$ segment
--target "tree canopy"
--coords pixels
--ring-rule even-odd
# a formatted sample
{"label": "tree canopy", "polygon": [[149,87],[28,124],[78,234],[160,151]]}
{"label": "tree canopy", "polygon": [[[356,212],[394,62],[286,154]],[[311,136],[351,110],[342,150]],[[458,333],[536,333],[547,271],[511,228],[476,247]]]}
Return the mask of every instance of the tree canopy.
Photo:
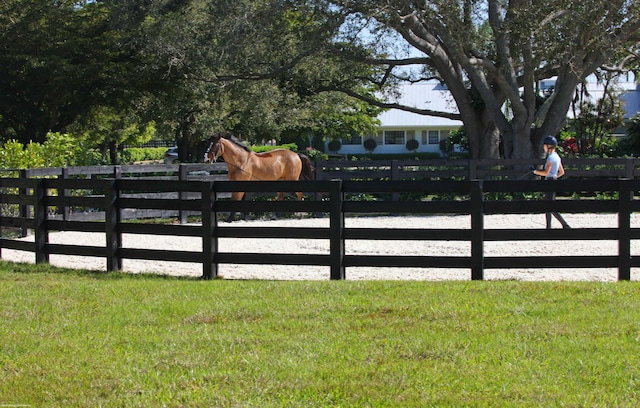
{"label": "tree canopy", "polygon": [[[85,128],[99,142],[124,140],[116,134],[106,137],[103,112],[122,115],[122,120],[110,119],[111,126],[119,123],[124,129],[140,124],[153,122],[159,131],[172,136],[181,147],[182,159],[199,158],[198,144],[214,131],[231,131],[251,140],[278,138],[284,129],[319,129],[329,115],[348,118],[324,133],[333,134],[373,128],[376,109],[361,109],[338,92],[329,92],[319,95],[317,86],[311,84],[333,77],[355,84],[361,82],[335,61],[319,54],[342,23],[323,10],[299,1],[215,1],[163,0],[143,3],[134,0],[56,2],[8,0],[0,4],[0,61],[0,139],[16,138],[25,143],[31,140],[43,142],[46,132]],[[362,72],[371,71],[372,67],[359,67]],[[362,114],[354,121],[354,110]]]}
{"label": "tree canopy", "polygon": [[[48,131],[59,132],[78,127],[95,131],[96,142],[120,143],[124,139],[122,131],[108,137],[102,131],[106,112],[111,125],[129,130],[147,123],[179,143],[183,161],[199,156],[198,145],[215,131],[231,131],[250,140],[276,139],[284,132],[313,132],[330,138],[372,131],[379,108],[399,107],[382,102],[381,95],[397,83],[435,78],[446,84],[458,109],[455,113],[400,107],[422,114],[462,120],[473,157],[492,157],[529,158],[538,154],[543,136],[561,131],[578,85],[598,69],[621,70],[638,61],[629,57],[639,50],[640,5],[634,0],[572,1],[439,0],[422,2],[403,0],[162,0],[142,2],[132,0],[84,1],[6,0],[0,3],[0,140],[43,141]],[[551,93],[543,94],[538,84],[544,80],[556,81]]]}

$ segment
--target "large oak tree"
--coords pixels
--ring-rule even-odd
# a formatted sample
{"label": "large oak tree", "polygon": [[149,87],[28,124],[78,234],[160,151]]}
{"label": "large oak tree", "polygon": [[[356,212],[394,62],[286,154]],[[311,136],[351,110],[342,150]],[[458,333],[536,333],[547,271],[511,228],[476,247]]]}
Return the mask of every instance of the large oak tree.
{"label": "large oak tree", "polygon": [[[545,135],[558,133],[563,127],[577,85],[596,70],[638,43],[640,24],[640,3],[635,0],[544,0],[439,0],[419,1],[397,0],[337,0],[329,7],[338,8],[351,18],[349,28],[344,32],[354,41],[364,38],[360,35],[367,26],[368,38],[374,37],[385,29],[396,33],[414,52],[412,58],[382,58],[367,61],[388,68],[385,76],[376,78],[381,83],[406,75],[398,70],[411,65],[420,66],[423,77],[437,78],[447,85],[458,109],[458,114],[413,109],[420,113],[463,120],[473,157],[498,158],[500,142],[507,158],[532,158],[541,151],[541,140]],[[553,79],[555,83],[552,94],[542,95],[539,87],[540,81]]]}

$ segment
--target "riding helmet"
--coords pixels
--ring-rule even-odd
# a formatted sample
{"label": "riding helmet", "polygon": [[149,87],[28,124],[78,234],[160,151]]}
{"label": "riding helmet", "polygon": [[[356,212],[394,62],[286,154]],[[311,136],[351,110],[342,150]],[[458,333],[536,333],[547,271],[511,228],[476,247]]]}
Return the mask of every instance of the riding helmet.
{"label": "riding helmet", "polygon": [[557,144],[557,139],[553,136],[549,135],[544,138],[543,144],[546,145],[556,146]]}

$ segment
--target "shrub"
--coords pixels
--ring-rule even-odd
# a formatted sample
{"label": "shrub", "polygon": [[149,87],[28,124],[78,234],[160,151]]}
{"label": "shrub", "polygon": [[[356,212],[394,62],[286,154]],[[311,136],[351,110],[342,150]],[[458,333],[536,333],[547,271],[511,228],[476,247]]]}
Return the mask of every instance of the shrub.
{"label": "shrub", "polygon": [[97,150],[86,147],[87,142],[77,138],[70,134],[53,133],[51,132],[46,135],[46,141],[42,144],[32,142],[25,146],[20,142],[13,140],[7,141],[0,149],[0,165],[4,168],[14,168],[18,169],[51,167],[63,167],[100,164],[100,155]]}
{"label": "shrub", "polygon": [[324,153],[319,150],[311,148],[312,149],[309,149],[304,153],[309,159],[313,161],[322,160],[326,160],[328,159],[328,155]]}
{"label": "shrub", "polygon": [[364,144],[364,148],[369,151],[373,151],[377,147],[377,143],[374,139],[370,138],[370,139],[365,140],[363,146]]}
{"label": "shrub", "polygon": [[333,139],[335,140],[331,140],[328,144],[328,149],[333,152],[337,152],[341,149],[342,145],[341,141],[337,139]]}
{"label": "shrub", "polygon": [[441,141],[440,139],[439,145],[440,151],[443,153],[448,153],[452,151],[453,149],[453,143],[451,143],[449,139],[442,139]]}
{"label": "shrub", "polygon": [[407,150],[412,151],[413,151],[417,150],[419,146],[419,142],[415,139],[411,139],[406,142],[406,146]]}
{"label": "shrub", "polygon": [[260,146],[251,146],[251,150],[252,150],[257,153],[259,153],[273,150],[281,148],[291,150],[295,152],[298,151],[298,146],[294,143],[287,143],[289,144],[285,144],[274,146],[270,146],[266,145]]}
{"label": "shrub", "polygon": [[451,152],[453,149],[453,145],[458,145],[463,152],[469,152],[469,141],[463,126],[457,130],[451,132],[449,138],[445,139],[446,143],[450,146]]}
{"label": "shrub", "polygon": [[167,149],[166,147],[157,147],[155,148],[128,148],[121,152],[120,157],[122,163],[126,163],[130,164],[138,162],[149,161],[158,161],[162,160]]}

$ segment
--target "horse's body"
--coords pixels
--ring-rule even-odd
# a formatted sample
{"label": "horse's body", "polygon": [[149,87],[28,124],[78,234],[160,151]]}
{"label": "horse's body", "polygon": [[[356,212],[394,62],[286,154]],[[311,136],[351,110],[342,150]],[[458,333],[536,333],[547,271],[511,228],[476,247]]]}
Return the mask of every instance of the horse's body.
{"label": "horse's body", "polygon": [[[204,162],[213,163],[221,156],[227,164],[229,181],[265,181],[288,180],[298,180],[302,177],[312,180],[312,167],[311,162],[307,156],[285,149],[277,149],[262,153],[256,153],[238,141],[232,136],[215,135],[205,155]],[[245,194],[244,192],[232,192],[231,200],[242,200]],[[277,192],[278,198],[281,201],[284,197],[284,192]],[[302,199],[302,192],[296,192],[297,199]]]}

